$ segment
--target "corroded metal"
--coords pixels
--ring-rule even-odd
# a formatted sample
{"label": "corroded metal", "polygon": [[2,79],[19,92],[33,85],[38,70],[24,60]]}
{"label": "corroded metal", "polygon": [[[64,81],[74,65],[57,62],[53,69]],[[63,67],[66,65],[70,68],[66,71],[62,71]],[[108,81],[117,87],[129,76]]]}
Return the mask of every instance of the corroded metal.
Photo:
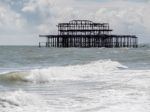
{"label": "corroded metal", "polygon": [[[108,23],[95,23],[91,21],[87,20],[73,20],[68,23],[60,23],[56,26],[58,26],[58,35],[40,35],[40,37],[45,37],[47,38],[47,42],[45,42],[45,46],[48,47],[83,47],[87,48],[94,47],[103,47],[112,48],[127,47],[131,47],[135,48],[138,47],[137,39],[139,39],[134,35],[113,35],[110,33],[114,30],[110,29],[110,28]],[[39,45],[40,46],[41,46],[40,42]]]}

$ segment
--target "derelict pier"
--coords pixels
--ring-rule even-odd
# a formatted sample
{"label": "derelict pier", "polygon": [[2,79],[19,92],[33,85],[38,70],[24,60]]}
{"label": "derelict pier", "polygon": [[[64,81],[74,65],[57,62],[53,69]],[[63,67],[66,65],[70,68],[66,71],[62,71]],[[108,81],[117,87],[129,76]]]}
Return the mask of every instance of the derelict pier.
{"label": "derelict pier", "polygon": [[110,33],[114,30],[110,29],[110,28],[108,23],[95,23],[91,21],[87,20],[73,20],[68,23],[59,23],[58,26],[58,35],[40,35],[40,37],[46,37],[46,42],[39,42],[39,47],[43,46],[43,43],[45,47],[54,47],[63,48],[76,47],[85,48],[98,47],[115,48],[126,47],[133,48],[137,48],[138,46],[138,38],[134,35],[113,35]]}

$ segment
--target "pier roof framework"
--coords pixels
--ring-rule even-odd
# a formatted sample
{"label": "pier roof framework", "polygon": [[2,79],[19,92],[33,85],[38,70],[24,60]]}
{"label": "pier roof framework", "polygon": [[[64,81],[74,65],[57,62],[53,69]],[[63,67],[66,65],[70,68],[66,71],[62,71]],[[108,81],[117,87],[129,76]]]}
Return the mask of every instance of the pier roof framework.
{"label": "pier roof framework", "polygon": [[[57,25],[58,29],[58,35],[40,35],[40,37],[45,37],[47,38],[46,47],[107,47],[111,48],[116,47],[134,47],[134,48],[138,46],[138,38],[134,35],[117,35],[111,34],[113,30],[111,29],[110,28],[109,23],[95,23],[91,21],[87,20],[72,20],[67,23],[60,23]],[[39,46],[41,46],[41,43],[39,43]]]}

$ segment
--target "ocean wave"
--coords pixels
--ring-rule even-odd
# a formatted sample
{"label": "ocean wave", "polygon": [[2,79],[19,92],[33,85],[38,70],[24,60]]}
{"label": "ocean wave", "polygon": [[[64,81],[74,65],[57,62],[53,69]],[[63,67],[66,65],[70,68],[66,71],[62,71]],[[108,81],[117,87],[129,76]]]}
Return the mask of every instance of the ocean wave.
{"label": "ocean wave", "polygon": [[139,48],[150,48],[150,44],[141,44],[140,43]]}
{"label": "ocean wave", "polygon": [[3,112],[13,112],[11,111],[16,112],[36,112],[34,111],[39,112],[45,111],[47,110],[45,109],[50,110],[50,109],[51,108],[47,109],[48,108],[46,100],[44,103],[43,97],[40,96],[36,94],[32,93],[28,93],[21,90],[18,91],[5,92],[1,92],[0,95],[0,110]]}
{"label": "ocean wave", "polygon": [[111,73],[111,71],[117,70],[121,68],[127,68],[127,67],[123,65],[118,62],[109,60],[101,60],[93,62],[87,64],[79,65],[60,66],[58,66],[52,67],[40,69],[35,69],[27,71],[23,71],[7,73],[7,74],[0,75],[0,79],[2,80],[19,81],[25,81],[30,82],[41,83],[50,82],[52,80],[80,80],[88,78],[92,78],[94,75],[98,75],[106,73]]}
{"label": "ocean wave", "polygon": [[8,72],[0,75],[0,80],[7,81],[25,81],[24,78],[29,75],[29,72],[27,71],[18,71],[14,72]]}

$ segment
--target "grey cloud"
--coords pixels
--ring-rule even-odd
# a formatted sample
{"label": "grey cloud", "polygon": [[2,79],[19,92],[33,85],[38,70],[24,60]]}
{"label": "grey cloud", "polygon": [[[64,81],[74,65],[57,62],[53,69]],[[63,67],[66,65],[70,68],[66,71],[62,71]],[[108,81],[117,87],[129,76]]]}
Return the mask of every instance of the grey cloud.
{"label": "grey cloud", "polygon": [[[28,45],[29,39],[25,39],[29,34],[31,38],[30,43],[31,43],[35,44],[35,40],[37,42],[38,38],[38,34],[42,34],[57,33],[57,28],[56,26],[58,22],[67,22],[72,19],[89,19],[96,22],[109,22],[111,26],[115,31],[115,33],[122,34],[136,34],[140,37],[141,41],[142,39],[147,41],[148,39],[148,35],[150,35],[150,21],[149,23],[150,17],[149,15],[150,5],[146,3],[150,1],[148,0],[96,0],[93,2],[95,0],[88,0],[90,1],[85,3],[85,1],[89,1],[87,0],[80,0],[80,2],[77,0],[0,0],[1,3],[3,4],[2,7],[7,10],[6,17],[7,15],[8,20],[4,22],[5,19],[0,17],[1,21],[4,21],[3,25],[3,26],[7,26],[5,28],[1,26],[0,27],[0,32],[4,32],[3,33],[8,40],[10,38],[8,34],[12,34],[13,38],[15,36],[15,32],[20,42],[21,41],[26,42]],[[18,20],[22,25],[19,27],[16,26],[16,15],[17,15],[19,14]],[[11,26],[15,26],[15,28],[12,31]],[[126,1],[126,3],[125,3],[121,1]],[[139,4],[137,4],[133,2],[137,2]],[[1,39],[0,37],[0,41],[2,42]],[[25,36],[20,36],[23,35]]]}
{"label": "grey cloud", "polygon": [[[92,1],[97,2],[112,2],[121,1],[134,2],[149,2],[150,0],[93,0]],[[77,1],[90,1],[92,0],[76,0]]]}

